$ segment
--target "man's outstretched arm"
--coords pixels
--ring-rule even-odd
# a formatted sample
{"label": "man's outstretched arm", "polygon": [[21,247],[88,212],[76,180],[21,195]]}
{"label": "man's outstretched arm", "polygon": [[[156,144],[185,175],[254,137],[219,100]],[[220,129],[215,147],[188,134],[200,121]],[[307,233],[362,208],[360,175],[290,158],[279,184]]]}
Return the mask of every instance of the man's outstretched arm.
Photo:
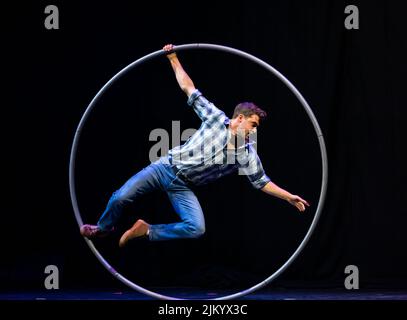
{"label": "man's outstretched arm", "polygon": [[292,205],[296,207],[301,212],[305,211],[306,206],[309,206],[308,202],[300,197],[296,195],[294,195],[283,189],[278,186],[272,182],[270,180],[262,189],[261,187],[261,191],[287,201]]}
{"label": "man's outstretched arm", "polygon": [[169,52],[167,56],[170,62],[175,74],[178,83],[181,89],[187,94],[188,98],[189,98],[195,89],[194,83],[185,71],[182,66],[175,52],[172,52],[173,48],[173,44],[168,44],[163,47],[163,50]]}

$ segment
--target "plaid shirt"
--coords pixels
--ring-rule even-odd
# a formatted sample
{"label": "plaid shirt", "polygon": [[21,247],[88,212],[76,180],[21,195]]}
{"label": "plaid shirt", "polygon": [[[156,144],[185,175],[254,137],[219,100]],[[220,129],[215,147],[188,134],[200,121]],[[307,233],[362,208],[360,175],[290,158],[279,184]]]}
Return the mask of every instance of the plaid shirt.
{"label": "plaid shirt", "polygon": [[195,185],[199,186],[208,183],[233,172],[239,171],[239,174],[246,175],[254,188],[259,189],[263,188],[271,179],[264,172],[261,162],[253,145],[256,142],[249,142],[247,139],[242,146],[235,149],[227,149],[227,143],[231,139],[232,134],[228,127],[230,120],[223,111],[219,110],[215,105],[207,100],[199,90],[195,90],[188,99],[188,105],[192,107],[202,121],[200,128],[182,145],[169,150],[168,154],[171,163],[175,165],[181,172],[186,177]]}

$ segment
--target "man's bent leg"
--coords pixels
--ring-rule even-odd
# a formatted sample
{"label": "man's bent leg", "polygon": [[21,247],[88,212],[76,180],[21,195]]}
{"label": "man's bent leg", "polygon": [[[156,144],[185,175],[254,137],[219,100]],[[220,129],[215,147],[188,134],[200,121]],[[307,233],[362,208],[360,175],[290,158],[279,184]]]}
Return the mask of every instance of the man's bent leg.
{"label": "man's bent leg", "polygon": [[203,212],[196,195],[188,188],[178,188],[175,190],[167,191],[170,200],[176,212],[180,217],[182,221],[177,223],[152,225],[150,226],[149,235],[149,239],[153,241],[177,239],[182,238],[197,238],[204,234],[205,230],[205,222]]}

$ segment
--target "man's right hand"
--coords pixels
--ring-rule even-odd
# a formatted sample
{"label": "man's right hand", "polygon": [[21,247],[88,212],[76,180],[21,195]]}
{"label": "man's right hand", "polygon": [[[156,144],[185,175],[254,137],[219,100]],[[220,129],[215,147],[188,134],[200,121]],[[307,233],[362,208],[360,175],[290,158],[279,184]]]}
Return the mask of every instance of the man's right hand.
{"label": "man's right hand", "polygon": [[165,51],[168,53],[167,56],[170,59],[176,57],[176,53],[173,50],[174,47],[173,44],[168,44],[164,46],[163,49]]}

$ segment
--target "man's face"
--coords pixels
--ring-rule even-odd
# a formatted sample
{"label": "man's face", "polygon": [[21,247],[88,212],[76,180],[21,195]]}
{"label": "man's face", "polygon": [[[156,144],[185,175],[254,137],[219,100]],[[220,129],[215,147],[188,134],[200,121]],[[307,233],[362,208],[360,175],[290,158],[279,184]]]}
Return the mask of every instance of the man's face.
{"label": "man's face", "polygon": [[259,116],[255,114],[248,117],[246,117],[242,114],[241,113],[238,117],[239,123],[238,130],[237,128],[238,135],[243,136],[246,138],[251,134],[256,133],[257,129],[260,120]]}

